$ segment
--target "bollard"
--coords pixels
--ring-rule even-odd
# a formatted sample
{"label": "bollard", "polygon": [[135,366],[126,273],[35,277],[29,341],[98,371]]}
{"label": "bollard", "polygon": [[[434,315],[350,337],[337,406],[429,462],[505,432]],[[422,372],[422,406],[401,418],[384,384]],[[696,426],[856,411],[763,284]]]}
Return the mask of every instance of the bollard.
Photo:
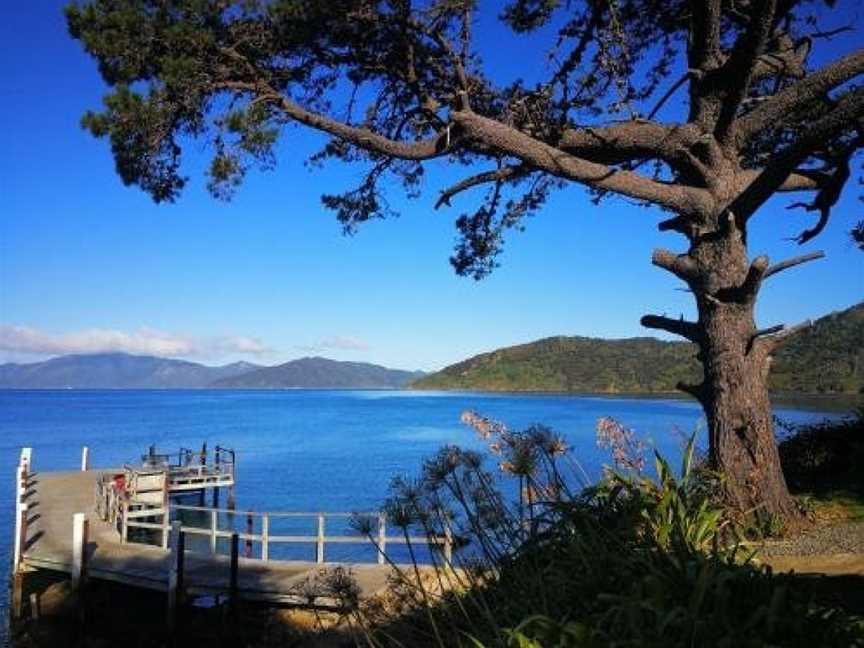
{"label": "bollard", "polygon": [[81,471],[85,471],[89,470],[89,450],[88,446],[82,446],[81,465]]}

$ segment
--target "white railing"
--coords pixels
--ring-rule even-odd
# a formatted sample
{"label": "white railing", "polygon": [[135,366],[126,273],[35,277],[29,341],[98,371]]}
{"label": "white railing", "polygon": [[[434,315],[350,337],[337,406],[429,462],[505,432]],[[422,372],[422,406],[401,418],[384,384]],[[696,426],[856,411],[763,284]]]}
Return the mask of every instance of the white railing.
{"label": "white railing", "polygon": [[[181,520],[181,531],[190,536],[200,536],[209,538],[209,552],[216,555],[219,538],[229,539],[236,534],[241,542],[246,542],[247,555],[252,554],[254,545],[259,545],[260,560],[269,561],[272,545],[298,544],[315,545],[316,563],[326,563],[326,544],[370,544],[375,547],[379,565],[387,561],[386,552],[388,545],[414,543],[440,547],[444,559],[448,564],[452,559],[452,537],[449,531],[440,536],[388,536],[385,513],[301,512],[239,512],[235,510],[172,504],[171,510],[199,512],[207,521],[206,526],[200,526]],[[348,519],[360,516],[377,520],[377,533],[366,535],[326,535],[326,519]],[[271,521],[286,518],[315,520],[317,531],[316,535],[279,535],[271,533]],[[247,532],[239,532],[219,528],[219,515],[245,518],[247,522]],[[169,528],[165,523],[147,522],[131,519],[126,522],[127,528],[138,528],[164,532]],[[257,534],[251,530],[256,526],[261,530]]]}

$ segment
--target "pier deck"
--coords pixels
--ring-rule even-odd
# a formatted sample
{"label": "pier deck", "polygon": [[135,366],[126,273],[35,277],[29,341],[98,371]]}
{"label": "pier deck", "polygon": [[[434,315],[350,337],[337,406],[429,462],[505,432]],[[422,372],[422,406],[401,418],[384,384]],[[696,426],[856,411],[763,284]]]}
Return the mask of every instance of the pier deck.
{"label": "pier deck", "polygon": [[[68,472],[33,472],[28,477],[25,500],[28,506],[28,521],[22,555],[23,564],[30,567],[72,572],[73,514],[86,513],[90,522],[86,553],[88,577],[107,580],[167,592],[170,552],[159,547],[121,542],[116,530],[93,514],[94,488],[101,474],[113,472],[107,469]],[[238,574],[238,594],[246,599],[309,605],[310,600],[308,588],[303,585],[334,564],[318,564],[313,562],[269,561],[240,558]],[[185,557],[185,589],[191,596],[225,593],[229,586],[230,571],[228,556],[186,552]],[[348,565],[360,589],[360,597],[371,596],[385,588],[391,568],[387,565],[367,564]],[[319,604],[327,605],[323,597]]]}

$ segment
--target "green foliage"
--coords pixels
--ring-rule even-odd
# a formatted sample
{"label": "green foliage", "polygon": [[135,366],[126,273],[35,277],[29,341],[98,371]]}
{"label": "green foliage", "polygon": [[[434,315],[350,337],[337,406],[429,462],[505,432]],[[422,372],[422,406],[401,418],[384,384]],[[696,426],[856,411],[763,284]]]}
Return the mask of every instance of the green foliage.
{"label": "green foliage", "polygon": [[860,408],[855,414],[838,421],[827,420],[817,423],[797,426],[779,422],[783,433],[778,447],[781,463],[786,480],[791,492],[822,495],[835,491],[846,491],[864,498],[864,473],[861,468],[864,463],[864,408]]}
{"label": "green foliage", "polygon": [[[677,382],[698,383],[701,371],[695,356],[697,349],[688,343],[664,342],[651,338],[605,340],[577,337],[555,337],[483,354],[453,365],[413,383],[413,387],[421,389],[469,389],[515,391],[548,391],[598,393],[662,393],[675,391]],[[864,305],[860,304],[845,311],[820,318],[812,328],[792,336],[776,354],[769,383],[772,391],[804,393],[860,393],[864,386]]]}
{"label": "green foliage", "polygon": [[[396,565],[395,593],[400,604],[396,618],[357,611],[355,618],[370,646],[455,646],[517,648],[580,648],[614,646],[678,647],[703,646],[864,646],[864,625],[841,609],[823,607],[795,577],[756,567],[738,543],[724,512],[712,502],[718,478],[694,460],[691,438],[678,475],[661,456],[656,456],[656,478],[637,472],[609,471],[602,483],[585,490],[571,489],[576,477],[572,456],[545,427],[513,433],[500,424],[473,415],[468,418],[501,461],[501,467],[519,483],[519,503],[508,503],[506,482],[501,491],[478,454],[449,447],[427,462],[419,482],[396,481],[388,509],[396,526],[417,527],[435,537],[447,526],[461,543],[451,563],[435,553],[430,582],[442,585],[429,591],[417,585],[420,567],[404,569]],[[371,523],[362,529],[374,540],[375,526]]]}

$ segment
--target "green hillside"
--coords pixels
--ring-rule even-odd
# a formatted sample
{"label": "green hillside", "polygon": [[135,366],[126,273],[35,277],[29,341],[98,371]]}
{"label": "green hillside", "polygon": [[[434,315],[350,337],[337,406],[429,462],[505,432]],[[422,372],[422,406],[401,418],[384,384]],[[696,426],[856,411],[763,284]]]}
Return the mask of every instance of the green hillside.
{"label": "green hillside", "polygon": [[[677,381],[693,382],[699,380],[701,370],[695,358],[695,348],[687,342],[666,342],[651,338],[608,340],[580,337],[554,337],[478,355],[415,381],[410,387],[417,389],[468,389],[498,391],[544,391],[602,393],[661,393],[674,391]],[[864,393],[864,302],[845,311],[822,318],[811,328],[791,337],[777,353],[771,379],[772,390],[808,393]]]}

